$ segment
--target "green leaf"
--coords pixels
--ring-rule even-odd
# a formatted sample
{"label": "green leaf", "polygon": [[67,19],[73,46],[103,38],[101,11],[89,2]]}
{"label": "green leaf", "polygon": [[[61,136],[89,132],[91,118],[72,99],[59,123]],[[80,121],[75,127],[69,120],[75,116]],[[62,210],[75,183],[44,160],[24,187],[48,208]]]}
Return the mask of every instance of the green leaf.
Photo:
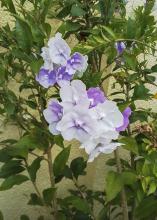
{"label": "green leaf", "polygon": [[90,213],[90,209],[87,201],[76,196],[69,196],[71,197],[67,197],[67,198],[63,200],[68,204],[71,205],[78,210],[81,211],[86,214]]}
{"label": "green leaf", "polygon": [[64,148],[64,140],[62,136],[60,135],[56,135],[55,137],[54,135],[54,140],[55,144],[62,148]]}
{"label": "green leaf", "polygon": [[136,85],[134,89],[133,98],[135,100],[148,100],[150,96],[149,91],[149,89],[148,89],[142,84],[138,85]]}
{"label": "green leaf", "polygon": [[138,147],[137,143],[135,139],[131,137],[123,137],[125,138],[121,138],[120,141],[120,142],[124,144],[125,145],[122,145],[123,148],[132,152],[135,154],[138,154]]}
{"label": "green leaf", "polygon": [[125,62],[129,69],[134,70],[136,70],[137,64],[137,60],[135,56],[130,54],[126,54],[125,52],[124,56]]}
{"label": "green leaf", "polygon": [[54,175],[57,176],[62,173],[62,172],[64,169],[69,157],[70,153],[71,146],[68,147],[63,149],[57,156],[54,161],[53,167],[54,171]]}
{"label": "green leaf", "polygon": [[4,220],[3,214],[0,210],[0,220]]}
{"label": "green leaf", "polygon": [[23,20],[19,18],[17,18],[16,22],[16,26],[15,30],[16,34],[16,39],[18,44],[20,48],[28,52],[29,54],[31,49],[31,48],[33,45],[33,38],[30,26]]}
{"label": "green leaf", "polygon": [[79,17],[80,16],[84,16],[86,12],[78,5],[74,4],[73,5],[71,9],[71,15],[74,16]]}
{"label": "green leaf", "polygon": [[20,220],[30,220],[30,218],[26,215],[21,215]]}
{"label": "green leaf", "polygon": [[45,189],[43,192],[43,197],[46,204],[50,205],[51,204],[53,199],[56,192],[56,188],[47,188],[49,189]]}
{"label": "green leaf", "polygon": [[130,171],[131,172],[127,171],[125,171],[121,173],[121,177],[124,185],[130,185],[134,184],[137,180],[137,177],[135,173],[134,175],[134,173]]}
{"label": "green leaf", "polygon": [[108,202],[114,199],[122,189],[123,187],[123,182],[120,175],[118,173],[111,171],[107,174],[106,181],[106,197]]}
{"label": "green leaf", "polygon": [[27,136],[23,136],[13,147],[10,147],[10,150],[9,155],[17,157],[27,158],[29,150],[29,149],[31,150],[35,148],[36,146],[37,148],[38,143],[36,139],[33,136],[29,135],[25,135]]}
{"label": "green leaf", "polygon": [[73,159],[70,165],[70,169],[72,170],[73,174],[73,175],[76,179],[80,176],[78,175],[84,175],[86,174],[85,171],[84,171],[87,165],[86,161],[83,160],[85,159],[81,157],[77,157],[79,158],[75,158],[74,161]]}
{"label": "green leaf", "polygon": [[35,183],[36,179],[37,171],[39,170],[41,161],[42,161],[42,157],[37,157],[39,158],[36,158],[28,168],[28,169],[30,176],[31,179],[33,183],[34,181]]}
{"label": "green leaf", "polygon": [[6,147],[0,150],[0,162],[6,162],[11,159],[11,156],[9,154],[10,150],[9,149],[11,148]]}
{"label": "green leaf", "polygon": [[30,64],[30,65],[32,72],[37,74],[39,71],[43,63],[43,60],[41,59],[37,60],[33,60]]}
{"label": "green leaf", "polygon": [[156,63],[153,67],[152,65],[151,71],[153,72],[157,72],[157,65]]}
{"label": "green leaf", "polygon": [[6,7],[9,8],[9,11],[14,14],[16,14],[15,6],[14,5],[12,0],[4,0],[4,2],[3,2]]}
{"label": "green leaf", "polygon": [[2,166],[0,170],[0,178],[6,178],[10,176],[21,172],[25,170],[25,169],[22,165],[20,160],[13,160],[9,161]]}
{"label": "green leaf", "polygon": [[135,212],[135,217],[140,220],[144,220],[153,219],[153,217],[155,217],[157,213],[157,200],[152,197],[148,197],[144,199],[143,200],[136,209]]}
{"label": "green leaf", "polygon": [[7,190],[11,188],[15,185],[19,185],[23,183],[24,182],[28,181],[29,180],[27,176],[21,175],[13,175],[15,176],[11,176],[4,180],[1,185],[0,187],[0,191],[2,191]]}
{"label": "green leaf", "polygon": [[41,198],[39,198],[37,194],[33,193],[30,195],[31,197],[28,203],[30,205],[34,205],[37,206],[35,205],[42,206],[43,206],[43,202],[42,202]]}
{"label": "green leaf", "polygon": [[156,182],[152,181],[149,186],[149,191],[148,189],[147,195],[150,195],[155,193],[157,188],[157,186]]}
{"label": "green leaf", "polygon": [[61,33],[62,33],[63,36],[65,36],[65,34],[69,32],[70,33],[72,33],[78,31],[81,27],[82,26],[78,23],[70,21],[66,21],[62,23],[60,27],[59,27],[57,31]]}
{"label": "green leaf", "polygon": [[106,26],[103,26],[103,30],[104,30],[114,39],[116,39],[116,35],[115,34],[112,30],[112,29]]}

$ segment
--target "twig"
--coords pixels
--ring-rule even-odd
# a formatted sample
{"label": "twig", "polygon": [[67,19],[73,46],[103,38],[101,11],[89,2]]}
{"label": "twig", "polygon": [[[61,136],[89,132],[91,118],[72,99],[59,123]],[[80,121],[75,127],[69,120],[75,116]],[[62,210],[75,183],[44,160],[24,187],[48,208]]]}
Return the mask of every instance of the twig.
{"label": "twig", "polygon": [[[128,211],[127,200],[126,195],[124,187],[121,192],[121,203],[123,211],[123,220],[129,220],[128,213]],[[116,160],[117,167],[117,171],[120,175],[122,172],[122,168],[120,159],[119,154],[119,152],[117,148],[114,152]]]}
{"label": "twig", "polygon": [[[47,151],[47,159],[48,157],[47,161],[48,161],[49,174],[51,186],[53,188],[55,188],[55,180],[54,176],[53,167],[52,160],[51,147],[49,147]],[[54,219],[57,220],[57,214],[58,212],[57,207],[57,203],[56,194],[55,192],[53,199],[53,207],[54,215]]]}

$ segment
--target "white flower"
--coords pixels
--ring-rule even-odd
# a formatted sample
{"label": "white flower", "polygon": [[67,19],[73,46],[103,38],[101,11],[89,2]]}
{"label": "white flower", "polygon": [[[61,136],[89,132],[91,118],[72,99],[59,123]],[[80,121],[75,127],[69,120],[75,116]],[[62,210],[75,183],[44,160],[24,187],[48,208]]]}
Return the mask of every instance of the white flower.
{"label": "white flower", "polygon": [[67,61],[70,57],[71,50],[70,48],[64,39],[62,39],[62,35],[59,33],[58,33],[54,36],[56,37],[51,38],[48,42],[49,54],[51,59],[53,63],[60,65],[65,65]]}
{"label": "white flower", "polygon": [[58,122],[57,127],[56,127],[58,131],[60,131],[64,139],[70,141],[74,139],[75,139],[81,142],[81,143],[84,142],[96,133],[97,127],[97,122],[91,117],[90,113],[87,109],[82,106],[82,108],[79,107],[81,106],[76,106],[73,110],[63,115],[63,116],[60,122]]}
{"label": "white flower", "polygon": [[80,80],[74,80],[70,83],[62,86],[60,90],[60,96],[62,101],[61,105],[63,106],[64,110],[64,112],[68,112],[71,111],[72,108],[79,105],[81,109],[82,107],[88,109],[90,104],[90,100],[88,98],[85,84]]}
{"label": "white flower", "polygon": [[117,129],[115,128],[122,126],[123,124],[123,116],[121,112],[119,110],[115,102],[107,100],[103,103],[99,103],[96,107],[90,109],[94,118],[98,121],[99,125],[99,127],[100,135],[104,133],[104,132],[113,131]]}
{"label": "white flower", "polygon": [[42,67],[43,68],[50,71],[53,70],[54,64],[53,66],[53,62],[50,56],[49,49],[50,48],[44,47],[43,46],[41,55],[44,61],[44,63]]}
{"label": "white flower", "polygon": [[110,154],[111,153],[115,150],[118,149],[116,148],[122,145],[121,143],[116,143],[109,141],[111,142],[107,141],[105,141],[100,143],[96,146],[96,147],[89,155],[89,157],[88,162],[92,162],[100,153]]}

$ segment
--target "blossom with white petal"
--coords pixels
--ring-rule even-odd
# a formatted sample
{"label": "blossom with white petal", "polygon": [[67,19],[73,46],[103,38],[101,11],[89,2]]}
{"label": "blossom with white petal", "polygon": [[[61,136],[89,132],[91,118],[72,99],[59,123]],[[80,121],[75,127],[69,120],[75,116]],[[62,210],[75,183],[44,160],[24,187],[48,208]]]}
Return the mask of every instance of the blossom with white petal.
{"label": "blossom with white petal", "polygon": [[57,130],[60,131],[64,139],[70,141],[74,139],[75,139],[81,142],[81,143],[93,136],[98,128],[97,129],[97,124],[96,120],[93,119],[87,110],[87,109],[82,106],[82,108],[78,107],[75,108],[67,113],[64,114],[61,120],[57,125]]}
{"label": "blossom with white petal", "polygon": [[109,131],[116,130],[116,128],[122,126],[123,124],[123,116],[121,112],[119,110],[115,102],[107,100],[103,103],[100,103],[96,106],[95,107],[90,109],[90,110],[92,113],[94,118],[98,120],[100,133],[101,133]]}
{"label": "blossom with white petal", "polygon": [[117,149],[117,147],[121,146],[123,144],[114,142],[109,141],[111,142],[104,142],[106,141],[102,142],[98,143],[98,144],[94,150],[89,154],[89,157],[88,162],[92,162],[95,158],[99,156],[99,154],[103,153],[108,154],[112,153],[113,151]]}
{"label": "blossom with white petal", "polygon": [[42,68],[50,71],[53,70],[54,66],[54,64],[50,56],[49,49],[50,48],[44,47],[40,50],[42,50],[41,57],[43,58],[44,62],[43,66],[42,67]]}
{"label": "blossom with white petal", "polygon": [[62,34],[60,33],[58,33],[54,36],[56,37],[51,38],[48,42],[48,44],[49,54],[52,62],[59,65],[65,65],[67,61],[70,57],[71,50],[67,43],[66,42],[62,37]]}
{"label": "blossom with white petal", "polygon": [[62,86],[60,90],[60,95],[62,102],[63,103],[61,103],[63,107],[65,112],[70,111],[71,111],[72,108],[78,105],[82,108],[86,108],[88,109],[90,104],[90,100],[88,98],[85,84],[80,80],[74,80],[70,83]]}

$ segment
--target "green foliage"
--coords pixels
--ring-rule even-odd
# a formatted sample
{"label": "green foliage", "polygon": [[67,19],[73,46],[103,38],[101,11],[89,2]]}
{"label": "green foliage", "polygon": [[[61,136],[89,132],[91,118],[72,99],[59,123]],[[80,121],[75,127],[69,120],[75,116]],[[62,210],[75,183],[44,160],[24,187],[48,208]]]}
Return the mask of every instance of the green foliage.
{"label": "green foliage", "polygon": [[15,185],[19,185],[23,183],[24,182],[28,181],[28,177],[20,174],[18,175],[10,176],[3,181],[0,187],[0,191],[2,191],[7,190],[11,188]]}
{"label": "green foliage", "polygon": [[67,162],[70,154],[70,150],[71,146],[67,146],[69,147],[64,148],[57,156],[54,161],[53,168],[54,173],[56,176],[60,174],[61,174],[64,169]]}
{"label": "green foliage", "polygon": [[[156,120],[157,116],[150,108],[139,108],[137,104],[140,101],[148,101],[156,97],[149,89],[152,85],[156,86],[155,77],[157,66],[148,67],[148,54],[154,56],[156,51],[157,31],[155,19],[151,12],[155,1],[147,1],[146,7],[141,6],[134,10],[134,15],[130,17],[126,16],[125,1],[121,0],[114,1],[110,0],[89,1],[83,0],[37,0],[33,1],[21,0],[15,3],[11,0],[1,0],[1,7],[9,13],[11,17],[12,25],[7,24],[0,28],[0,72],[0,97],[1,101],[0,112],[5,124],[13,124],[18,128],[20,135],[19,140],[9,139],[2,139],[0,143],[0,160],[1,164],[0,176],[3,180],[0,190],[7,190],[26,181],[31,181],[35,191],[30,196],[29,205],[46,206],[47,210],[51,209],[51,215],[56,202],[58,207],[57,220],[90,220],[94,219],[92,212],[95,208],[95,201],[103,206],[95,213],[100,213],[95,218],[101,220],[106,220],[122,218],[120,195],[121,191],[125,190],[130,219],[146,220],[150,219],[154,220],[157,215],[156,210],[157,170],[157,124]],[[57,87],[53,93],[50,88],[48,92],[36,83],[35,76],[43,64],[40,54],[41,50],[55,30],[62,33],[65,39],[75,39],[75,45],[71,50],[87,54],[89,66],[86,72],[81,78],[88,88],[98,86],[102,88],[107,79],[113,76],[112,90],[108,98],[116,101],[122,112],[129,105],[132,110],[129,129],[120,133],[121,137],[119,141],[127,152],[127,158],[119,158],[120,171],[109,171],[106,177],[105,193],[91,191],[84,185],[79,184],[80,176],[86,175],[87,161],[82,157],[78,157],[69,161],[71,146],[66,147],[63,139],[60,135],[54,136],[49,133],[47,124],[43,116],[43,111],[49,98],[59,96]],[[51,184],[44,189],[39,189],[36,179],[38,171],[44,163],[48,163],[49,170],[47,172],[50,177]],[[63,177],[74,183],[75,189],[69,189],[68,194],[64,199],[59,198],[60,192],[57,196],[56,190],[60,191],[60,184],[55,185],[62,181]],[[126,47],[125,51],[118,55],[115,46],[115,42],[124,42]],[[117,168],[117,158],[110,158],[106,164],[114,169]],[[54,159],[54,151],[57,147],[61,150]],[[22,215],[20,220],[29,220],[28,216]],[[12,82],[16,82],[16,90],[11,87]],[[40,216],[37,220],[42,220],[46,216]],[[48,161],[52,159],[49,150],[51,148],[53,161]],[[106,57],[106,66],[102,69]],[[0,211],[0,220],[4,218]],[[54,26],[58,20],[58,27]],[[28,10],[27,4],[31,5]]]}

